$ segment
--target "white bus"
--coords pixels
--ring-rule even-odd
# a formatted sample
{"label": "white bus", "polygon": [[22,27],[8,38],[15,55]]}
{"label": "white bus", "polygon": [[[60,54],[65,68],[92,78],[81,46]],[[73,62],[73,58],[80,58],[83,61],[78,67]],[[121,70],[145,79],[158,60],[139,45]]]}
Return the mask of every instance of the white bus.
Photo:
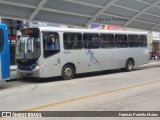
{"label": "white bus", "polygon": [[[133,67],[145,64],[149,62],[149,51],[147,47],[147,32],[120,31],[93,30],[91,29],[76,29],[60,28],[42,27],[37,28],[29,28],[21,30],[19,36],[17,36],[16,58],[17,66],[17,72],[19,76],[24,77],[31,77],[46,78],[50,77],[61,76],[65,79],[71,79],[77,74],[91,72],[101,71],[115,69],[124,69],[127,71],[132,71]],[[50,47],[51,43],[54,44],[52,48]]]}

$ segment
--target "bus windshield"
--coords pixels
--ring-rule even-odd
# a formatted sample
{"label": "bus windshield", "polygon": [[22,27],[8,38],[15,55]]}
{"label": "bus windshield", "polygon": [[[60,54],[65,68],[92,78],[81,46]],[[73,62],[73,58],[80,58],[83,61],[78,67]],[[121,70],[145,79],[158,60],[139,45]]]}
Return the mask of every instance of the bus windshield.
{"label": "bus windshield", "polygon": [[20,31],[20,35],[17,35],[16,53],[16,59],[19,60],[34,60],[39,58],[40,56],[40,45],[39,30],[35,28],[29,28],[31,29],[27,29]]}

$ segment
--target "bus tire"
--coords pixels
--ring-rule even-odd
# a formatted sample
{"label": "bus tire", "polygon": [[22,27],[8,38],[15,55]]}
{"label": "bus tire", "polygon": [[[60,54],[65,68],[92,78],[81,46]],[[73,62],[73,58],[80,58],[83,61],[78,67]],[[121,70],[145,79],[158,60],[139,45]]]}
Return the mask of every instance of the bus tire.
{"label": "bus tire", "polygon": [[129,72],[133,70],[134,65],[134,61],[132,59],[128,59],[126,63],[125,71]]}
{"label": "bus tire", "polygon": [[68,64],[64,65],[64,66],[62,70],[62,76],[64,80],[69,80],[73,78],[75,74],[75,69],[72,65]]}

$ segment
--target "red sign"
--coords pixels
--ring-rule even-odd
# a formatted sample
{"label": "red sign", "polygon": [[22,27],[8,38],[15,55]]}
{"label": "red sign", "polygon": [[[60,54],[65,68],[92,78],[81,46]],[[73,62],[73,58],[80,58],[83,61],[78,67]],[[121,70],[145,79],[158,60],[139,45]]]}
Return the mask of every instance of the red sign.
{"label": "red sign", "polygon": [[115,29],[115,30],[122,31],[123,29],[121,26],[117,26]]}
{"label": "red sign", "polygon": [[16,36],[14,35],[9,35],[8,38],[10,40],[14,40],[15,41],[16,40]]}
{"label": "red sign", "polygon": [[107,25],[106,24],[105,29],[110,30],[115,30],[115,26],[111,25]]}
{"label": "red sign", "polygon": [[104,29],[109,30],[115,30],[122,31],[123,29],[123,27],[119,26],[110,25],[106,25]]}

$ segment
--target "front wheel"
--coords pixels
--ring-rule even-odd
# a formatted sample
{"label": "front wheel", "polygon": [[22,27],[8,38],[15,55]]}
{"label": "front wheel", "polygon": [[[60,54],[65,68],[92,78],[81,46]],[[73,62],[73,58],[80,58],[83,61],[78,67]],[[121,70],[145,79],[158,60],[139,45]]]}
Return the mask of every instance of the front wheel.
{"label": "front wheel", "polygon": [[125,70],[128,72],[132,71],[134,66],[134,64],[133,60],[129,59],[128,61],[127,59]]}
{"label": "front wheel", "polygon": [[68,64],[64,66],[62,70],[62,76],[64,80],[69,80],[73,78],[75,73],[75,70],[73,66],[69,64]]}

